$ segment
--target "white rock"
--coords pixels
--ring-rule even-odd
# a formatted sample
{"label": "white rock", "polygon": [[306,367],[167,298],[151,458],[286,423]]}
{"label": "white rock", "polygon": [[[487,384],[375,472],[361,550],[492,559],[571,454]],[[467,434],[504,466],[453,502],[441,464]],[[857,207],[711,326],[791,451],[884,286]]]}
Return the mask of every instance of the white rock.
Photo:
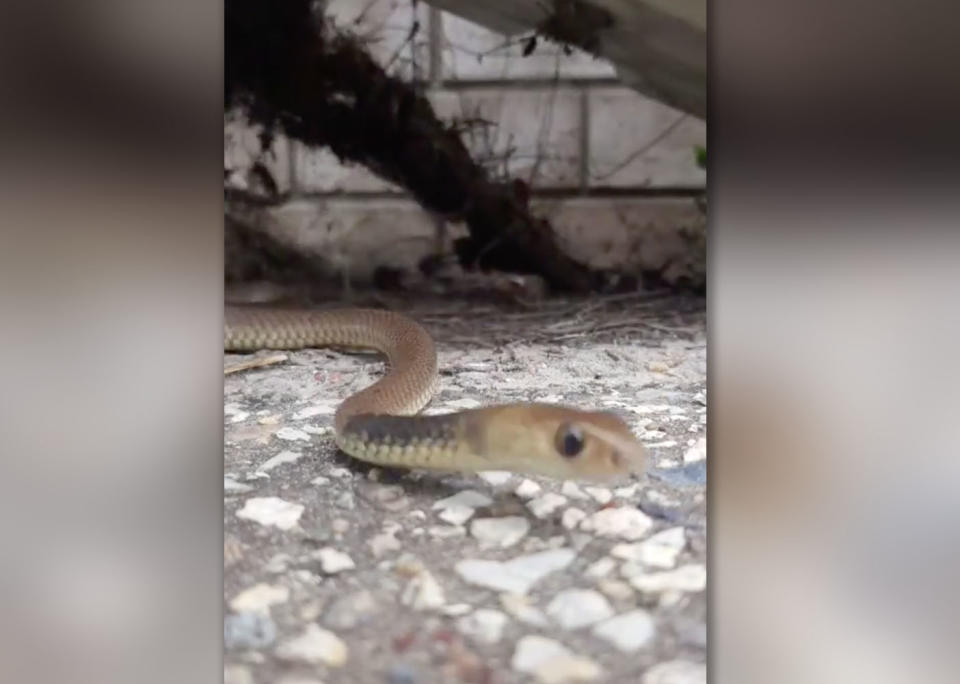
{"label": "white rock", "polygon": [[537,608],[532,603],[530,598],[522,594],[506,593],[500,594],[500,601],[502,606],[511,616],[524,623],[538,627],[547,627],[549,622],[545,615]]}
{"label": "white rock", "polygon": [[554,549],[515,558],[505,562],[489,560],[463,560],[456,564],[456,570],[461,577],[469,583],[501,591],[517,593],[525,593],[539,580],[553,572],[564,568],[574,560],[576,553],[570,549]]}
{"label": "white rock", "polygon": [[632,653],[650,642],[655,634],[655,624],[648,611],[637,609],[603,621],[595,625],[591,630],[594,635],[608,641],[622,651]]}
{"label": "white rock", "polygon": [[616,562],[613,558],[605,557],[596,561],[589,566],[584,573],[586,577],[596,580],[606,577],[616,566]]}
{"label": "white rock", "polygon": [[303,453],[285,450],[269,459],[259,466],[258,470],[261,472],[267,472],[278,466],[283,464],[294,463],[302,457]]}
{"label": "white rock", "polygon": [[550,659],[568,657],[573,654],[562,644],[552,639],[536,635],[526,635],[519,640],[511,660],[511,666],[514,670],[524,673],[532,674],[540,664]]}
{"label": "white rock", "polygon": [[541,490],[540,485],[529,479],[523,479],[518,485],[514,491],[517,496],[524,499],[530,499],[537,495]]}
{"label": "white rock", "polygon": [[465,615],[471,612],[474,608],[470,605],[465,603],[459,603],[455,604],[447,604],[441,607],[440,611],[443,615],[451,617],[457,617]]}
{"label": "white rock", "polygon": [[603,673],[602,669],[593,661],[585,657],[572,655],[567,657],[558,658],[547,661],[538,666],[533,674],[541,684],[563,684],[571,682],[578,682],[593,681],[599,678]]}
{"label": "white rock", "polygon": [[322,571],[326,574],[335,574],[347,570],[356,568],[355,563],[349,555],[331,547],[325,547],[310,555],[320,561]]}
{"label": "white rock", "polygon": [[347,661],[348,650],[346,645],[337,635],[314,624],[310,624],[301,635],[283,643],[276,650],[276,655],[283,660],[299,661],[312,664],[322,663],[332,667],[340,667]]}
{"label": "white rock", "polygon": [[605,488],[593,486],[587,486],[583,489],[588,495],[601,505],[605,505],[611,501],[613,497],[611,490]]}
{"label": "white rock", "polygon": [[246,500],[243,507],[237,513],[237,517],[250,520],[265,526],[274,526],[280,529],[286,530],[293,528],[297,523],[304,510],[304,506],[286,501],[277,497],[255,497]]}
{"label": "white rock", "polygon": [[575,507],[569,507],[563,513],[561,519],[562,526],[566,529],[571,530],[577,527],[587,516],[587,512]]}
{"label": "white rock", "polygon": [[581,530],[593,532],[597,535],[603,537],[621,538],[629,540],[636,540],[642,538],[652,525],[652,520],[640,510],[630,507],[619,507],[615,508],[602,509],[586,519],[581,523]]}
{"label": "white rock", "polygon": [[470,526],[470,532],[480,543],[484,547],[508,548],[518,542],[529,532],[530,524],[526,518],[519,516],[507,516],[496,518],[483,518],[474,520]]}
{"label": "white rock", "polygon": [[706,665],[680,660],[674,660],[658,664],[647,670],[642,679],[642,684],[705,684],[707,680]]}
{"label": "white rock", "polygon": [[329,475],[334,478],[343,479],[351,478],[353,474],[352,471],[344,467],[334,467],[329,471]]}
{"label": "white rock", "polygon": [[701,591],[706,588],[707,576],[706,567],[701,564],[691,564],[669,571],[656,573],[640,574],[630,578],[631,584],[637,589],[644,592],[652,593],[668,591],[683,591],[692,592]]}
{"label": "white rock", "polygon": [[432,536],[436,538],[443,539],[461,537],[466,535],[466,531],[464,527],[460,526],[442,525],[428,527],[427,532]]}
{"label": "white rock", "polygon": [[374,557],[379,557],[389,552],[398,550],[402,548],[402,543],[395,537],[395,533],[389,532],[384,532],[374,536],[367,542],[370,547]]}
{"label": "white rock", "polygon": [[501,638],[508,619],[506,615],[500,611],[489,609],[479,609],[468,615],[461,618],[457,621],[457,628],[463,634],[479,642],[489,644],[497,643]]}
{"label": "white rock", "polygon": [[277,438],[287,441],[304,441],[309,442],[311,439],[310,435],[300,429],[291,427],[290,426],[281,428],[275,433]]}
{"label": "white rock", "polygon": [[557,593],[547,606],[546,611],[551,618],[564,629],[578,629],[609,618],[615,614],[605,596],[593,590],[569,589]]}
{"label": "white rock", "polygon": [[255,613],[268,614],[270,606],[287,601],[290,593],[287,587],[271,585],[264,583],[259,583],[240,593],[230,601],[230,608],[237,613]]}
{"label": "white rock", "polygon": [[445,407],[458,410],[463,409],[471,409],[481,407],[481,402],[473,398],[465,397],[464,398],[453,400],[446,402]]}
{"label": "white rock", "polygon": [[223,684],[255,684],[255,681],[249,668],[239,665],[224,665]]}
{"label": "white rock", "polygon": [[626,601],[633,598],[634,592],[630,585],[621,581],[613,579],[601,579],[597,584],[597,588],[605,595],[615,601]]}
{"label": "white rock", "polygon": [[513,475],[510,471],[500,471],[493,470],[489,471],[482,471],[477,474],[490,485],[496,486],[503,485],[511,479]]}
{"label": "white rock", "polygon": [[683,459],[685,463],[689,463],[703,460],[707,457],[706,448],[706,437],[701,437],[692,447],[685,452]]}
{"label": "white rock", "polygon": [[437,510],[447,509],[452,507],[456,508],[460,508],[464,507],[472,509],[487,506],[492,503],[492,499],[483,493],[473,490],[466,489],[461,491],[456,494],[438,501],[433,504],[432,509]]}
{"label": "white rock", "polygon": [[685,530],[678,526],[658,533],[640,543],[640,552],[639,561],[647,566],[661,568],[671,568],[675,566],[678,556],[686,544]]}
{"label": "white rock", "polygon": [[565,480],[561,488],[561,494],[571,499],[584,500],[588,499],[590,497],[572,480]]}
{"label": "white rock", "polygon": [[224,493],[242,493],[250,491],[254,489],[253,486],[237,482],[233,479],[228,477],[224,477],[223,484]]}
{"label": "white rock", "polygon": [[241,411],[237,411],[231,415],[230,422],[236,424],[244,421],[250,416],[249,412]]}
{"label": "white rock", "polygon": [[401,603],[416,610],[425,611],[439,609],[445,604],[445,596],[442,588],[432,574],[425,569],[421,569],[410,581],[401,596]]}
{"label": "white rock", "polygon": [[526,503],[528,508],[534,516],[541,519],[550,515],[560,507],[567,503],[567,497],[550,492],[548,492]]}
{"label": "white rock", "polygon": [[331,426],[303,425],[302,430],[307,433],[313,435],[327,435],[333,433],[333,429]]}
{"label": "white rock", "polygon": [[443,509],[438,515],[440,519],[452,525],[461,525],[471,518],[474,513],[474,509],[468,506],[454,505],[450,505]]}
{"label": "white rock", "polygon": [[625,498],[630,499],[635,495],[639,488],[639,484],[635,484],[614,489],[613,494],[618,498]]}
{"label": "white rock", "polygon": [[310,484],[320,487],[324,486],[330,483],[330,478],[323,476],[317,476],[310,480]]}
{"label": "white rock", "polygon": [[313,417],[318,415],[331,413],[331,409],[329,406],[317,405],[306,407],[296,412],[292,417],[296,420],[301,420]]}
{"label": "white rock", "polygon": [[273,556],[264,567],[264,570],[269,573],[276,574],[284,572],[288,569],[289,564],[293,559],[289,554],[283,553],[278,553]]}
{"label": "white rock", "polygon": [[591,681],[597,679],[603,672],[592,660],[575,655],[559,642],[537,635],[527,635],[520,639],[511,660],[511,667],[516,671],[532,675],[542,684],[561,684],[566,682]]}

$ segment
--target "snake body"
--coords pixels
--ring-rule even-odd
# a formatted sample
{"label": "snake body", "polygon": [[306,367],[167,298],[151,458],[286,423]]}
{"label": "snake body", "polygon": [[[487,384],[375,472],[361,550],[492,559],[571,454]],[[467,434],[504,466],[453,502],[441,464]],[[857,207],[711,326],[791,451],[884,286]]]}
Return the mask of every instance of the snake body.
{"label": "snake body", "polygon": [[465,472],[504,470],[569,479],[609,481],[642,472],[645,452],[622,419],[610,412],[586,411],[551,404],[529,403],[500,404],[439,415],[416,415],[430,402],[437,385],[438,370],[435,343],[425,329],[413,320],[393,312],[369,309],[347,309],[323,311],[229,306],[225,308],[224,343],[225,351],[248,352],[264,349],[290,350],[325,347],[374,349],[386,356],[388,372],[374,384],[346,398],[335,411],[334,430],[337,446],[352,457],[378,465]]}

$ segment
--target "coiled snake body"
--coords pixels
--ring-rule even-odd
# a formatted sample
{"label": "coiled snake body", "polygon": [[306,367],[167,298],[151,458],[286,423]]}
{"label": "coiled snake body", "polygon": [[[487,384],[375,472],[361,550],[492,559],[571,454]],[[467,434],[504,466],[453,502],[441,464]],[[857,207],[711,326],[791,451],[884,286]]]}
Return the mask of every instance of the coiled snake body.
{"label": "coiled snake body", "polygon": [[642,472],[645,451],[623,420],[613,414],[538,403],[501,404],[440,415],[416,415],[430,401],[437,383],[437,357],[433,339],[419,324],[399,314],[382,310],[352,309],[324,311],[271,309],[229,306],[225,308],[224,351],[244,352],[265,349],[290,350],[321,347],[368,348],[381,352],[387,357],[388,372],[375,383],[345,399],[334,414],[335,441],[341,450],[358,459],[385,466],[468,472],[497,469],[543,475],[564,479],[611,481]]}

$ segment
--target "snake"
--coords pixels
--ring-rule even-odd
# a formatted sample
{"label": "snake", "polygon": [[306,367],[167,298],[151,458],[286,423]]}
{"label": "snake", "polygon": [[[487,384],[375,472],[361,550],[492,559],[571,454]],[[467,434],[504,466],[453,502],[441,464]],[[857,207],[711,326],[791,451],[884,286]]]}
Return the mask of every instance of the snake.
{"label": "snake", "polygon": [[610,483],[641,476],[646,461],[644,447],[620,416],[610,411],[591,410],[540,402],[519,402],[484,405],[443,414],[421,414],[438,388],[438,362],[435,342],[423,326],[405,315],[388,310],[359,308],[319,309],[227,305],[224,310],[224,352],[247,353],[263,350],[296,350],[316,348],[351,350],[372,350],[386,357],[387,372],[372,384],[343,399],[334,413],[334,440],[339,449],[351,457],[378,466],[465,473],[504,471],[567,480]]}

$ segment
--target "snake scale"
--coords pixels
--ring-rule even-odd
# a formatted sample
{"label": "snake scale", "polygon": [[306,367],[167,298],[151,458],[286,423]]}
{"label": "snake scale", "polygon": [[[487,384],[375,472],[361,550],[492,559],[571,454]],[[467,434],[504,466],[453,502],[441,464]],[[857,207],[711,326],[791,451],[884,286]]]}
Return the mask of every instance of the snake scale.
{"label": "snake scale", "polygon": [[249,352],[265,349],[288,350],[325,347],[374,349],[386,356],[388,371],[377,382],[346,398],[337,409],[333,420],[337,447],[356,459],[384,466],[462,472],[501,470],[566,479],[607,482],[641,474],[645,461],[644,448],[621,418],[610,412],[583,410],[545,403],[513,403],[487,406],[440,415],[416,415],[430,402],[438,382],[437,356],[434,341],[421,325],[398,313],[371,309],[312,310],[226,306],[224,330],[224,351]]}

